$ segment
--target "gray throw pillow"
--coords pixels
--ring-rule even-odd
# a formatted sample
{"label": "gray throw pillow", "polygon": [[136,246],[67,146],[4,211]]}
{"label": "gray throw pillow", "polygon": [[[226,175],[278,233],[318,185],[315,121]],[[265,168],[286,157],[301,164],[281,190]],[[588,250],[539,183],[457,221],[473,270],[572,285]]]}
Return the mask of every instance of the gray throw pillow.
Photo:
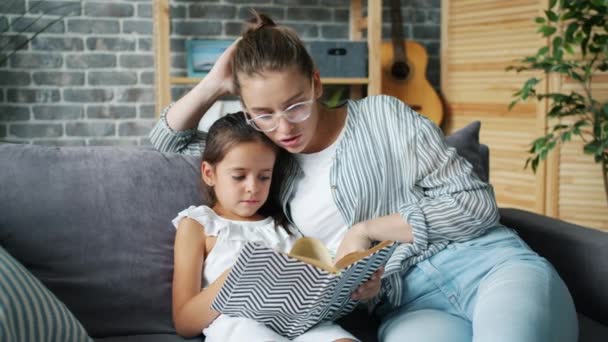
{"label": "gray throw pillow", "polygon": [[61,300],[80,321],[91,337],[144,334],[174,334],[171,310],[171,285],[172,281],[174,228],[170,222],[179,211],[191,205],[201,205],[199,158],[160,152],[145,148],[91,147],[66,147],[62,148],[28,145],[0,144],[0,240],[0,244]]}
{"label": "gray throw pillow", "polygon": [[466,126],[454,132],[445,138],[448,145],[453,147],[457,150],[458,154],[468,161],[473,166],[473,170],[480,179],[486,182],[488,181],[488,171],[485,166],[481,152],[481,147],[479,141],[480,121],[475,121],[470,123]]}

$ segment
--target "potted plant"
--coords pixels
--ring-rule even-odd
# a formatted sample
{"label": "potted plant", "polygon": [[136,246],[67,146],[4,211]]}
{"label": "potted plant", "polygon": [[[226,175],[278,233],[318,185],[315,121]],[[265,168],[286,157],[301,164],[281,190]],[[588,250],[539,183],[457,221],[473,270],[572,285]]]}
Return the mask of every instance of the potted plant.
{"label": "potted plant", "polygon": [[[540,161],[546,159],[548,153],[559,144],[570,141],[573,135],[581,138],[584,143],[584,152],[593,156],[595,161],[601,163],[605,192],[608,197],[608,101],[601,101],[593,97],[592,82],[594,75],[608,70],[608,0],[550,0],[548,9],[544,11],[544,16],[535,18],[539,33],[546,38],[546,44],[539,49],[535,55],[525,57],[517,65],[508,67],[507,70],[526,71],[538,71],[542,76],[529,78],[518,91],[514,93],[514,100],[510,103],[509,110],[518,103],[531,99],[548,100],[548,118],[553,119],[548,133],[532,142],[530,152],[533,155],[526,160],[525,168],[530,164],[535,173]],[[542,93],[536,89],[543,77],[548,78],[551,74],[574,80],[579,86],[577,90]]]}

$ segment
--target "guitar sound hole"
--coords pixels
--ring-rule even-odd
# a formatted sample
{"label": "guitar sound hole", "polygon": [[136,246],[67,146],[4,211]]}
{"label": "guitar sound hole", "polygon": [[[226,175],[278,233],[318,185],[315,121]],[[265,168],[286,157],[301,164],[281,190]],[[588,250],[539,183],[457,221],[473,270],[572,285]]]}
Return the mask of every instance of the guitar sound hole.
{"label": "guitar sound hole", "polygon": [[391,72],[391,73],[396,79],[403,80],[407,78],[410,72],[410,68],[407,63],[403,62],[396,62],[392,65]]}

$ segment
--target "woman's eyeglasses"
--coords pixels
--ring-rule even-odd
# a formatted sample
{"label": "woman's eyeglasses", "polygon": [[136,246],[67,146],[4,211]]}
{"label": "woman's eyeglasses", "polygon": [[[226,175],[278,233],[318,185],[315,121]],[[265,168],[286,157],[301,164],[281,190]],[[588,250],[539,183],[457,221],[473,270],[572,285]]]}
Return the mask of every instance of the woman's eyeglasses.
{"label": "woman's eyeglasses", "polygon": [[270,132],[275,130],[278,128],[281,116],[284,116],[286,120],[292,123],[298,123],[304,121],[310,117],[314,100],[297,103],[292,105],[283,111],[281,111],[271,114],[248,114],[251,116],[247,120],[248,123],[258,130],[264,132]]}
{"label": "woman's eyeglasses", "polygon": [[[312,111],[312,107],[315,101],[313,96],[313,99],[306,101],[293,104],[284,110],[269,114],[254,114],[248,113],[247,122],[249,124],[257,130],[263,132],[271,132],[277,129],[279,125],[281,116],[283,116],[289,123],[298,123],[307,120],[310,116]],[[313,95],[314,93],[314,87],[313,89]]]}

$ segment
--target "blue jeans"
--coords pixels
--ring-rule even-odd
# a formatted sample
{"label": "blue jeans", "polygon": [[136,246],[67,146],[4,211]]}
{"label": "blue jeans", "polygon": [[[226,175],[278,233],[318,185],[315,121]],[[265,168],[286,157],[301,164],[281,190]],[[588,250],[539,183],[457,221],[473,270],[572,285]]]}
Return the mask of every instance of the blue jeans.
{"label": "blue jeans", "polygon": [[445,249],[408,270],[403,277],[403,296],[401,305],[395,308],[387,304],[381,305],[376,311],[382,322],[378,333],[380,342],[409,341],[437,342],[442,341],[458,342],[465,341],[519,342],[540,341],[576,341],[578,337],[578,325],[574,304],[567,288],[553,267],[544,259],[531,250],[514,231],[503,226],[496,226],[482,236],[466,242],[452,243]]}

